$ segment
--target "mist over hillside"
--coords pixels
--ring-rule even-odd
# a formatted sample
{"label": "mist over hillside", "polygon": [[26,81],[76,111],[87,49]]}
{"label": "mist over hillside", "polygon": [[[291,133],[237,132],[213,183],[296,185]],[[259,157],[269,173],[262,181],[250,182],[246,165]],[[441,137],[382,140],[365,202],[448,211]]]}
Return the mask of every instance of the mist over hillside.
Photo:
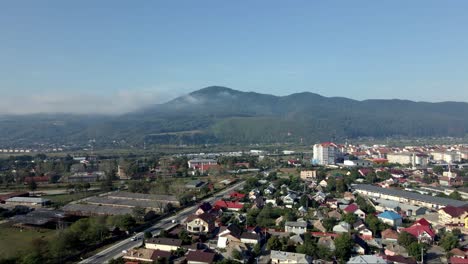
{"label": "mist over hillside", "polygon": [[326,97],[308,92],[298,93],[285,96],[277,96],[252,92],[243,92],[224,87],[212,86],[191,93],[162,104],[157,104],[118,116],[102,115],[46,114],[0,116],[0,141],[1,145],[24,144],[43,142],[68,143],[73,142],[85,142],[91,139],[110,142],[122,140],[133,142],[190,144],[211,143],[245,143],[298,142],[302,139],[306,144],[324,140],[364,137],[380,137],[399,136],[414,137],[447,136],[464,137],[468,132],[468,103],[452,102],[429,103],[404,100],[368,100],[360,101],[338,97]]}

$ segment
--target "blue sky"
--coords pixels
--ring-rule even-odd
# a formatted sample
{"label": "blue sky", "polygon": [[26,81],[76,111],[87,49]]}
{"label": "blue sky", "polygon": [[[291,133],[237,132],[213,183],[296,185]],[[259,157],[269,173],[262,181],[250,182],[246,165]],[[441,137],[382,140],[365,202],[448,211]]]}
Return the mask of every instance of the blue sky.
{"label": "blue sky", "polygon": [[468,1],[273,1],[120,1],[116,0],[86,1],[20,1],[0,3],[0,113],[59,112],[126,112],[148,104],[163,102],[180,95],[211,85],[221,85],[240,90],[283,95],[304,91],[316,92],[325,96],[343,96],[361,100],[372,98],[397,98],[421,101],[468,101]]}

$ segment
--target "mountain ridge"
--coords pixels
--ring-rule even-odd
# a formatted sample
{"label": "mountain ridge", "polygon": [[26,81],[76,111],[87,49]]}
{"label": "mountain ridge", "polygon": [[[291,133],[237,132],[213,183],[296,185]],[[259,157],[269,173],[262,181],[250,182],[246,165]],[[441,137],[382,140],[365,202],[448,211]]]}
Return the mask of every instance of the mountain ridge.
{"label": "mountain ridge", "polygon": [[[196,144],[211,143],[251,143],[274,142],[314,142],[325,140],[345,138],[402,136],[409,137],[452,136],[462,137],[468,134],[468,103],[460,102],[439,102],[435,103],[396,99],[376,99],[358,100],[341,97],[327,97],[311,92],[304,92],[281,96],[251,92],[244,92],[221,86],[210,86],[178,97],[161,104],[156,104],[131,112],[120,115],[102,115],[44,114],[9,116],[0,116],[0,134],[5,136],[0,140],[0,144],[25,143],[49,141],[54,142],[84,142],[95,138],[104,142],[124,140],[135,143],[145,142],[158,144],[175,143],[192,143]],[[179,133],[184,131],[197,131],[197,133]]]}

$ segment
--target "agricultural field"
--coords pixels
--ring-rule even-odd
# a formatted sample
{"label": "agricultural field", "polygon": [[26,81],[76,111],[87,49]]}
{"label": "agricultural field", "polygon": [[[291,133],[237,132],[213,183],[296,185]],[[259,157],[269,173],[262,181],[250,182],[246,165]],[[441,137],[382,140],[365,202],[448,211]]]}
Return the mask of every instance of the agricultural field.
{"label": "agricultural field", "polygon": [[0,225],[0,259],[13,257],[23,252],[30,252],[33,248],[33,241],[36,239],[42,239],[46,240],[50,239],[52,235],[56,232],[55,230],[43,229],[33,230],[21,229],[13,227],[9,224],[5,223]]}

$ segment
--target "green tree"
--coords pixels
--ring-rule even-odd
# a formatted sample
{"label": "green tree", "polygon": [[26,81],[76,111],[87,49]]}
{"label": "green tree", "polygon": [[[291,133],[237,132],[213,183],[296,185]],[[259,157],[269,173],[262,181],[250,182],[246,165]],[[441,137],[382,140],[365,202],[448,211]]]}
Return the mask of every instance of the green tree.
{"label": "green tree", "polygon": [[88,191],[91,187],[91,186],[89,182],[87,182],[83,184],[83,187],[85,191]]}
{"label": "green tree", "polygon": [[132,214],[135,219],[139,221],[143,221],[146,214],[146,209],[142,207],[138,206],[137,206],[132,209]]}
{"label": "green tree", "polygon": [[341,179],[336,181],[336,191],[337,193],[341,193],[342,194],[348,190],[348,188],[345,183],[344,180]]}
{"label": "green tree", "polygon": [[31,181],[29,181],[28,186],[29,190],[34,192],[37,188],[37,184],[34,179],[31,179]]}
{"label": "green tree", "polygon": [[127,262],[121,257],[120,258],[112,259],[108,261],[108,264],[123,264]]}
{"label": "green tree", "polygon": [[303,244],[296,247],[296,252],[298,253],[305,254],[309,256],[316,256],[317,252],[317,245],[315,241],[309,233],[305,233],[304,236],[304,242]]}
{"label": "green tree", "polygon": [[449,194],[449,198],[457,200],[463,200],[463,199],[461,195],[458,191],[454,190],[456,191],[453,191],[453,192]]}
{"label": "green tree", "polygon": [[461,234],[461,230],[457,228],[456,228],[452,230],[452,234],[457,237],[460,237],[462,233]]}
{"label": "green tree", "polygon": [[281,250],[282,248],[282,244],[278,236],[273,236],[268,239],[266,247],[269,250]]}
{"label": "green tree", "polygon": [[334,176],[329,176],[327,180],[327,188],[326,188],[328,192],[332,192],[336,191],[336,180]]}
{"label": "green tree", "polygon": [[238,250],[233,250],[231,254],[231,257],[234,259],[238,260],[242,260],[243,258],[242,253]]}
{"label": "green tree", "polygon": [[375,173],[373,172],[369,172],[365,177],[366,181],[371,184],[377,182],[378,180],[378,179]]}
{"label": "green tree", "polygon": [[181,242],[186,245],[190,244],[192,243],[192,239],[186,230],[182,230],[178,235],[179,239],[183,241]]}
{"label": "green tree", "polygon": [[398,244],[399,244],[408,249],[409,245],[410,245],[413,243],[417,242],[417,239],[412,235],[407,232],[403,231],[398,235]]}
{"label": "green tree", "polygon": [[409,245],[408,244],[407,250],[409,255],[416,258],[419,262],[421,259],[421,252],[425,252],[426,250],[426,244],[423,243],[413,242]]}
{"label": "green tree", "polygon": [[442,175],[444,171],[444,168],[441,166],[434,166],[433,168],[433,172],[439,175]]}
{"label": "green tree", "polygon": [[331,260],[333,255],[333,252],[327,247],[323,245],[318,244],[317,247],[316,255],[318,259],[329,260]]}
{"label": "green tree", "polygon": [[322,223],[323,225],[327,230],[327,231],[331,231],[333,228],[337,223],[337,219],[332,217],[324,219]]}
{"label": "green tree", "polygon": [[453,233],[446,233],[440,242],[440,246],[447,252],[448,252],[454,248],[458,247],[459,240],[458,239]]}
{"label": "green tree", "polygon": [[346,213],[342,215],[342,220],[352,225],[353,224],[358,220],[357,214],[356,216],[354,213]]}
{"label": "green tree", "polygon": [[257,243],[253,248],[253,252],[255,256],[260,256],[262,252],[262,247],[260,243]]}
{"label": "green tree", "polygon": [[350,258],[354,244],[353,240],[350,234],[346,233],[344,233],[336,238],[335,241],[335,255],[338,259],[342,261],[346,261]]}
{"label": "green tree", "polygon": [[152,233],[148,231],[144,232],[144,237],[145,239],[149,239],[153,237]]}

